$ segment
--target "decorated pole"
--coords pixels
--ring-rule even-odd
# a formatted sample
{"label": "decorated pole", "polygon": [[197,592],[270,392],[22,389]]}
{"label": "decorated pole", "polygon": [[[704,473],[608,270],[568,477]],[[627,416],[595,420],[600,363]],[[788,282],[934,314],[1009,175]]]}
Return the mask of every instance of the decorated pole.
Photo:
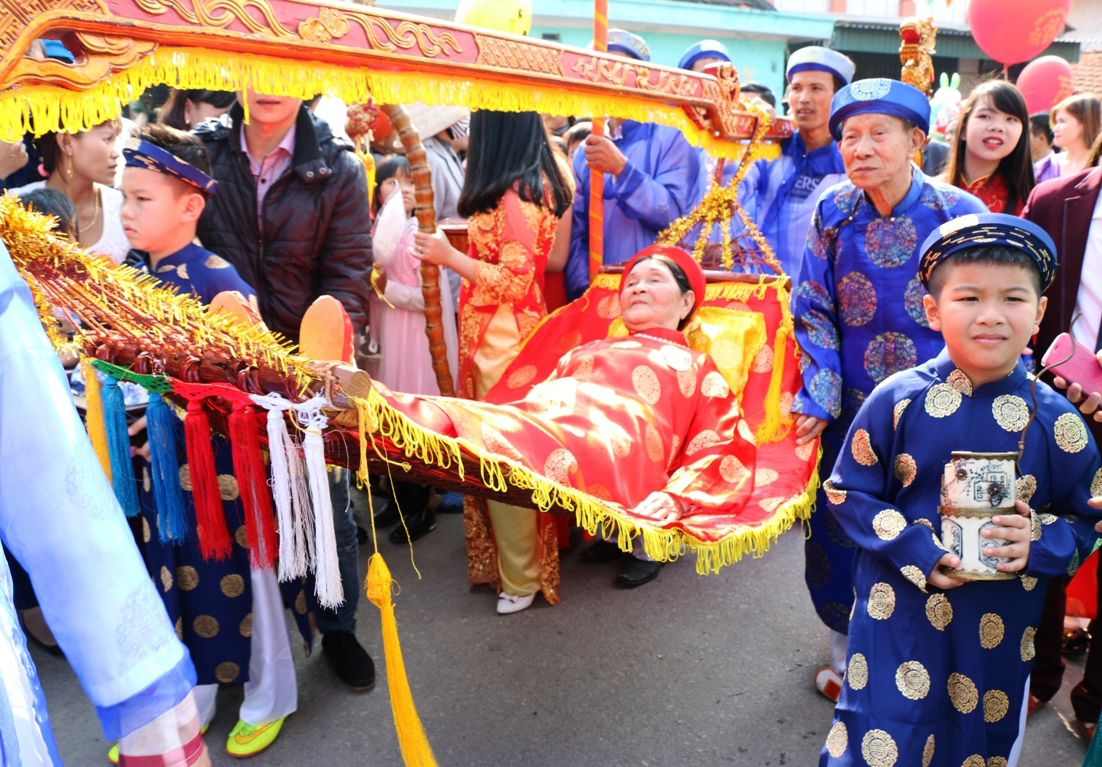
{"label": "decorated pole", "polygon": [[[595,172],[591,169],[590,176],[589,199],[589,270],[591,282],[603,264],[603,172]],[[594,0],[594,51],[602,53],[607,52],[607,32],[608,28],[607,7],[607,0]],[[593,115],[591,134],[598,137],[604,137],[605,116]]]}
{"label": "decorated pole", "polygon": [[[400,105],[385,105],[380,107],[388,117],[398,134],[406,150],[415,187],[415,211],[419,231],[431,235],[436,231],[433,189],[427,156],[418,133],[409,116]],[[441,299],[439,282],[441,275],[437,265],[422,261],[420,271],[425,308],[426,328],[432,365],[442,396],[454,396],[453,378],[449,369],[443,332]]]}

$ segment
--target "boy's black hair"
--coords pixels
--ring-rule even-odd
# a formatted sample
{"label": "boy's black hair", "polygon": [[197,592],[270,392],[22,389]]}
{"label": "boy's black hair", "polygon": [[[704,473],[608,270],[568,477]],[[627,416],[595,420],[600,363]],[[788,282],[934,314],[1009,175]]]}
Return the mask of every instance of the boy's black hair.
{"label": "boy's black hair", "polygon": [[[212,175],[210,160],[205,145],[195,135],[158,123],[149,123],[138,128],[132,133],[132,137],[148,142],[172,154],[208,176]],[[179,185],[180,193],[191,192],[202,194],[205,199],[211,197],[208,193],[191,184],[178,179],[171,179]]]}
{"label": "boy's black hair", "polygon": [[[751,81],[746,83],[741,86],[741,92],[746,93],[756,94],[772,107],[776,108],[776,97],[771,89],[763,84]],[[834,75],[835,93],[845,85],[839,85],[841,79]]]}
{"label": "boy's black hair", "polygon": [[592,121],[579,121],[563,134],[563,138],[567,144],[568,150],[570,145],[582,142],[592,133]]}
{"label": "boy's black hair", "polygon": [[1036,261],[1026,252],[1004,245],[976,245],[978,246],[956,252],[934,267],[927,284],[927,292],[938,301],[949,271],[944,267],[965,264],[970,264],[986,266],[1017,266],[1027,269],[1030,273],[1037,297],[1042,295],[1042,275]]}
{"label": "boy's black hair", "polygon": [[58,224],[53,229],[73,236],[76,231],[77,212],[73,203],[66,195],[59,191],[44,187],[21,193],[18,200],[27,208],[42,214],[54,216],[58,219]]}

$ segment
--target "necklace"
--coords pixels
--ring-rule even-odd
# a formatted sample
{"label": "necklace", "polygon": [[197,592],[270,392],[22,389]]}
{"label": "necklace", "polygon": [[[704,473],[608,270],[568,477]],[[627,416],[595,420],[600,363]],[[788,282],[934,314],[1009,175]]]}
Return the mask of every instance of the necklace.
{"label": "necklace", "polygon": [[100,213],[100,192],[98,188],[94,187],[94,214],[92,220],[84,227],[80,227],[78,221],[78,239],[81,232],[90,230],[96,226]]}
{"label": "necklace", "polygon": [[631,333],[631,336],[647,338],[661,343],[673,345],[686,349],[690,349],[692,348],[680,342],[641,332]]}

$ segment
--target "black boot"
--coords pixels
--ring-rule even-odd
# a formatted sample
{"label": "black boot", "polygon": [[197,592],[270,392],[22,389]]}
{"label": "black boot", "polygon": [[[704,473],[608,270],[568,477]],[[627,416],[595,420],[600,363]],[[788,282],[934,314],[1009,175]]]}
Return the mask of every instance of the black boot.
{"label": "black boot", "polygon": [[355,691],[366,691],[372,689],[375,683],[375,666],[370,656],[359,643],[354,633],[345,631],[336,631],[322,634],[322,647],[324,655],[333,663],[335,672],[342,682]]}
{"label": "black boot", "polygon": [[396,525],[387,538],[393,544],[405,544],[418,540],[436,527],[436,512],[428,507],[432,489],[427,486],[403,482],[394,482],[395,499],[403,515],[403,524]]}

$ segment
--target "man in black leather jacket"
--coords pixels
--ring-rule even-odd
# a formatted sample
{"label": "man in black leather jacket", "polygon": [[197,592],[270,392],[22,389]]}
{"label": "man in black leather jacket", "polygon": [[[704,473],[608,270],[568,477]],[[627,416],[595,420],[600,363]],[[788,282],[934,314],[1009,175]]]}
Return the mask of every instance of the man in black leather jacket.
{"label": "man in black leather jacket", "polygon": [[[237,103],[222,121],[208,120],[194,130],[207,146],[219,190],[203,213],[197,232],[203,244],[233,264],[242,278],[257,291],[262,317],[270,328],[297,342],[300,318],[319,295],[330,295],[342,302],[357,331],[366,326],[372,257],[368,198],[364,168],[348,142],[334,137],[328,125],[316,117],[295,98],[253,96],[258,105],[250,109],[253,123],[243,126],[243,107]],[[280,173],[273,179],[261,170],[278,163],[279,155],[289,150]],[[288,116],[290,105],[281,102],[293,102],[298,108]],[[271,111],[280,120],[265,121]]]}
{"label": "man in black leather jacket", "polygon": [[[197,231],[203,245],[227,259],[256,291],[263,320],[271,329],[298,343],[301,317],[319,295],[332,295],[342,303],[358,332],[366,326],[372,259],[368,194],[364,169],[348,142],[334,137],[328,125],[314,116],[299,99],[261,95],[248,91],[249,123],[244,123],[244,110],[240,101],[220,120],[207,120],[194,130],[207,147],[218,191],[207,204]],[[356,531],[346,480],[330,482],[339,564],[345,602],[335,610],[321,610],[318,617],[324,655],[331,660],[340,679],[354,690],[369,690],[375,683],[374,663],[355,637],[356,613],[361,585]]]}

